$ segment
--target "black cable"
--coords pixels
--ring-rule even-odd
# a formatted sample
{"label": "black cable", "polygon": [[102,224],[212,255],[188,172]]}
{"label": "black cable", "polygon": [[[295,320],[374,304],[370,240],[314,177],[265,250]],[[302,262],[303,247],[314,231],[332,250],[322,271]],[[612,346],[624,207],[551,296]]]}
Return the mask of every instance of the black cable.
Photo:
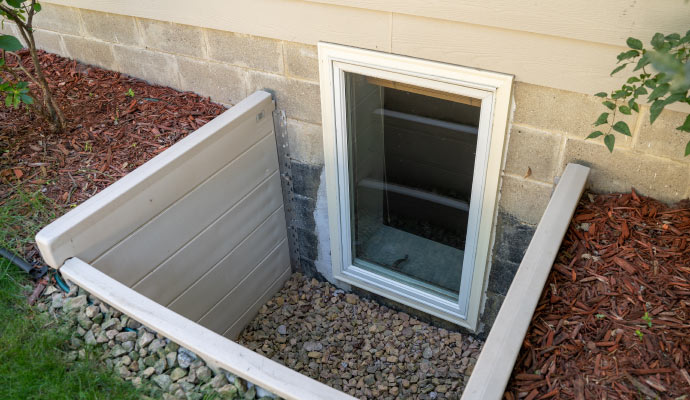
{"label": "black cable", "polygon": [[28,274],[35,280],[42,278],[46,274],[48,270],[48,266],[43,266],[39,269],[34,267],[26,261],[4,248],[0,247],[0,256],[5,258],[12,263],[24,271]]}

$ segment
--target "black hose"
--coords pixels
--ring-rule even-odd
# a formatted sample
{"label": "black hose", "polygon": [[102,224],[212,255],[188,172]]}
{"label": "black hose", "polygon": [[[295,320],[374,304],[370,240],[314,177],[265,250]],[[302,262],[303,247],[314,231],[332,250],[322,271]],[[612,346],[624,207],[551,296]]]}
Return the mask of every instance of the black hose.
{"label": "black hose", "polygon": [[42,278],[48,271],[48,267],[44,266],[39,269],[35,268],[26,261],[4,248],[0,247],[0,255],[24,271],[28,274],[35,280]]}

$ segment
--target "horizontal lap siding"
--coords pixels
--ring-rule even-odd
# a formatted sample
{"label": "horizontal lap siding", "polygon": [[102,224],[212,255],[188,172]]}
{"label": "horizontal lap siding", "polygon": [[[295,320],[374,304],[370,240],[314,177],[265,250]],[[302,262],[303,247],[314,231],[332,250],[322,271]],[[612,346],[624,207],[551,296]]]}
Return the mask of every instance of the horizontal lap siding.
{"label": "horizontal lap siding", "polygon": [[162,305],[196,321],[205,316],[203,323],[220,334],[242,326],[253,317],[263,301],[277,291],[290,273],[290,261],[274,130],[271,115],[275,107],[269,93],[257,92],[175,145],[45,228],[37,237],[42,253],[60,267],[64,258],[83,257],[95,268]]}
{"label": "horizontal lap siding", "polygon": [[[221,260],[274,211],[282,204],[279,176],[276,172],[238,203],[168,259],[162,263],[132,288],[164,305],[170,303],[199,278]],[[217,242],[222,239],[222,246]]]}
{"label": "horizontal lap siding", "polygon": [[[252,272],[257,265],[282,242],[286,240],[286,232],[284,211],[281,207],[272,214],[236,247],[182,294],[167,306],[186,317],[197,321],[239,284],[244,278]],[[286,261],[284,265],[288,265],[290,261]]]}
{"label": "horizontal lap siding", "polygon": [[[206,180],[200,184],[92,263],[96,267],[109,273],[114,278],[131,287],[162,262],[215,221],[238,201],[278,168],[275,147],[275,140],[272,134],[266,134],[263,138]],[[261,135],[248,128],[242,135],[252,140]],[[219,237],[205,237],[205,240],[212,240],[219,245],[224,244]],[[232,150],[228,149],[228,153],[240,152],[242,142],[238,140],[237,147]]]}

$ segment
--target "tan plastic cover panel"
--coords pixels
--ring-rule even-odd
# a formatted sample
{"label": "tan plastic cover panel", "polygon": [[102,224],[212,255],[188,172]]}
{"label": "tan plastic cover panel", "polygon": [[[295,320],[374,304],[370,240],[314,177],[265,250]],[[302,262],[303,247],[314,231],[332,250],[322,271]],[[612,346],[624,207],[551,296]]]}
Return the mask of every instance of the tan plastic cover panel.
{"label": "tan plastic cover panel", "polygon": [[68,258],[77,257],[121,283],[195,321],[201,321],[219,334],[236,335],[266,299],[281,287],[290,272],[287,236],[272,115],[274,105],[269,93],[258,91],[201,128],[40,231],[36,238],[40,251],[49,265],[58,269]]}

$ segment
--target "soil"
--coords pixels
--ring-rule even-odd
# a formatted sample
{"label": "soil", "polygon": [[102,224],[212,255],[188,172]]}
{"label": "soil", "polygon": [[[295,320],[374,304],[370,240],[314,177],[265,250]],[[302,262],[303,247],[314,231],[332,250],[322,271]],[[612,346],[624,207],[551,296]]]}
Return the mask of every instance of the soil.
{"label": "soil", "polygon": [[[0,106],[0,204],[13,193],[15,186],[20,185],[27,191],[40,190],[58,205],[59,214],[89,198],[223,112],[226,108],[192,92],[182,92],[166,87],[151,85],[143,81],[119,73],[85,65],[53,54],[40,52],[40,61],[52,90],[66,117],[69,126],[64,133],[53,133],[45,122],[24,107],[17,109]],[[28,52],[21,52],[23,66],[32,71]],[[38,254],[35,249],[29,248],[23,256],[37,261]]]}
{"label": "soil", "polygon": [[634,399],[642,398],[677,399],[690,393],[690,201],[671,207],[633,192],[626,194],[597,195],[587,194],[581,199],[533,317],[505,394],[504,399]]}

